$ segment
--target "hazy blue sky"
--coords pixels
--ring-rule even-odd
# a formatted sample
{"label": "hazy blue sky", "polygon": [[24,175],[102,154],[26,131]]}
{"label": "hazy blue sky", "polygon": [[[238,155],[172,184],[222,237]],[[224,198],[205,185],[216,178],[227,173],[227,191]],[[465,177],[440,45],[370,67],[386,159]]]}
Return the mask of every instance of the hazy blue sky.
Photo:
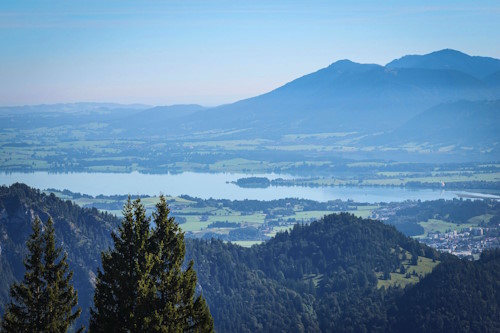
{"label": "hazy blue sky", "polygon": [[0,0],[0,105],[10,105],[86,101],[103,101],[153,104],[196,103],[211,105],[230,102],[266,92],[298,77],[326,66],[340,59],[383,64],[407,54],[422,54],[445,48],[452,48],[471,54],[500,58],[500,1],[324,1],[220,0],[214,1],[80,0]]}

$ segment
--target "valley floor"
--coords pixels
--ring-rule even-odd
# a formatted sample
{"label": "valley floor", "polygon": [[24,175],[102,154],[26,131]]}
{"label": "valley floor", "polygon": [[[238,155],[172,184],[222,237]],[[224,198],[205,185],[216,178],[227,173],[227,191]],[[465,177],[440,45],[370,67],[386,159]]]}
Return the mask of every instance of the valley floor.
{"label": "valley floor", "polygon": [[[416,201],[370,204],[338,200],[325,202],[297,199],[285,199],[269,201],[247,200],[230,200],[202,199],[185,196],[179,197],[166,197],[173,214],[188,237],[204,239],[217,238],[247,247],[263,242],[281,232],[292,229],[295,224],[307,224],[331,213],[348,212],[360,217],[378,219],[395,226],[399,230],[440,251],[451,253],[460,257],[468,257],[477,259],[483,250],[500,246],[500,201],[491,199],[472,200],[462,199],[429,201],[423,202]],[[71,200],[84,207],[94,207],[121,217],[122,208],[128,196],[93,196],[65,191],[50,190],[61,198]],[[153,195],[140,198],[150,214],[159,199]],[[416,217],[414,211],[420,212]]]}

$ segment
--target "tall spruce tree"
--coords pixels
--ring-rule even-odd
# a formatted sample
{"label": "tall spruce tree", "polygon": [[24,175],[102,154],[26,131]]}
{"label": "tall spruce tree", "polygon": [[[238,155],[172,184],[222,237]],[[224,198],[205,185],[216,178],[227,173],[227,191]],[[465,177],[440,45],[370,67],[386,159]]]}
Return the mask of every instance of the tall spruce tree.
{"label": "tall spruce tree", "polygon": [[154,229],[150,228],[151,219],[146,217],[145,210],[139,199],[133,202],[129,199],[123,210],[124,217],[117,233],[112,234],[115,248],[102,254],[102,270],[98,271],[94,301],[95,308],[91,310],[90,332],[214,332],[213,321],[207,305],[201,295],[196,297],[195,289],[197,280],[192,260],[186,269],[182,269],[185,253],[184,235],[173,217],[169,217],[170,212],[164,196],[160,196],[160,201],[156,206],[156,211],[153,215]]}
{"label": "tall spruce tree", "polygon": [[[24,262],[26,269],[23,281],[11,285],[11,301],[7,306],[2,322],[1,332],[17,332],[58,333],[67,332],[71,325],[81,313],[81,309],[72,310],[77,306],[77,293],[71,284],[72,274],[69,270],[66,253],[61,257],[62,250],[55,245],[54,226],[51,218],[48,219],[45,231],[42,232],[42,224],[38,217],[33,222],[33,232],[27,242],[28,254]],[[78,332],[84,331],[82,326]]]}

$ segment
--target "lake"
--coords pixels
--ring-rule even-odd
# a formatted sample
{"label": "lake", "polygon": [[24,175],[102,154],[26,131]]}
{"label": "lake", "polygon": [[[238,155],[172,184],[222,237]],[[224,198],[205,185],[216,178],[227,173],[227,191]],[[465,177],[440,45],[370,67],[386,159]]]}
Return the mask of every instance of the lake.
{"label": "lake", "polygon": [[452,199],[457,197],[457,193],[443,190],[419,189],[409,189],[394,187],[309,187],[298,186],[292,187],[242,188],[228,182],[235,181],[239,178],[251,176],[266,177],[270,179],[283,178],[292,178],[288,175],[276,174],[260,174],[256,175],[221,173],[198,173],[188,172],[177,174],[143,174],[138,172],[124,173],[53,173],[44,172],[23,173],[0,173],[0,184],[9,185],[18,182],[40,189],[52,188],[61,190],[66,189],[84,194],[97,195],[129,194],[133,196],[141,194],[150,195],[157,195],[162,194],[177,196],[184,194],[205,199],[209,198],[239,200],[247,199],[268,200],[287,198],[298,198],[309,199],[322,202],[337,199],[346,200],[350,199],[359,202],[399,202],[407,200],[419,200]]}

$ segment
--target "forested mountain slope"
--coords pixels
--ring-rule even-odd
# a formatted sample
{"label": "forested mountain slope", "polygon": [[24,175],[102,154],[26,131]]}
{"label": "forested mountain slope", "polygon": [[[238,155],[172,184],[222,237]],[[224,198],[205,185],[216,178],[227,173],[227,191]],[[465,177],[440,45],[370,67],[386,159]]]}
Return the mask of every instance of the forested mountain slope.
{"label": "forested mountain slope", "polygon": [[[189,242],[188,251],[195,260],[201,290],[210,305],[218,332],[428,332],[497,332],[500,307],[500,250],[485,252],[478,262],[463,261],[452,256],[441,254],[401,234],[391,227],[376,221],[360,219],[348,214],[329,215],[307,226],[298,225],[290,232],[280,234],[266,243],[248,249],[214,240]],[[439,263],[431,274],[420,276],[421,282],[414,285],[409,282],[405,288],[397,287],[397,281],[411,278],[424,262],[431,263],[427,258]],[[384,279],[390,276],[394,281]],[[392,286],[387,289],[381,285]]]}
{"label": "forested mountain slope", "polygon": [[100,252],[112,244],[110,234],[112,229],[118,225],[119,220],[114,216],[100,212],[96,209],[84,209],[74,204],[70,201],[63,201],[52,194],[48,195],[22,184],[15,184],[9,187],[0,186],[0,309],[3,313],[3,305],[9,300],[9,286],[13,281],[22,279],[24,271],[23,259],[27,251],[25,243],[31,233],[31,223],[35,216],[39,216],[44,225],[50,215],[54,222],[56,241],[68,254],[68,261],[70,268],[74,273],[73,283],[78,292],[79,305],[82,309],[82,315],[77,323],[87,324],[90,306],[92,302],[95,272],[100,263]]}
{"label": "forested mountain slope", "polygon": [[[187,240],[187,259],[194,259],[199,283],[197,289],[207,299],[218,332],[343,332],[457,331],[498,332],[498,316],[500,312],[500,250],[488,252],[477,262],[462,261],[450,255],[438,253],[397,231],[393,226],[343,213],[331,215],[309,225],[296,225],[291,231],[277,234],[275,238],[258,246],[246,248],[216,240]],[[37,215],[45,222],[50,215],[55,221],[56,241],[68,252],[70,269],[74,271],[74,284],[79,294],[79,304],[84,312],[78,323],[88,325],[88,312],[93,294],[93,281],[96,269],[100,263],[100,252],[111,245],[110,231],[119,223],[116,217],[100,213],[94,209],[83,209],[71,203],[20,184],[15,184],[10,187],[0,187],[0,289],[1,305],[8,301],[8,287],[16,279],[20,279],[25,271],[22,262],[25,251],[25,242],[31,231],[31,221]],[[398,286],[407,285],[406,289]]]}
{"label": "forested mountain slope", "polygon": [[449,260],[448,256],[443,256],[396,231],[396,229],[376,221],[360,219],[348,214],[329,215],[307,226],[298,225],[290,232],[280,234],[264,244],[247,249],[213,240],[208,242],[193,241],[188,244],[188,251],[194,259],[203,293],[209,303],[219,332],[292,331],[300,332],[361,331],[386,331],[390,328],[387,318],[387,305],[396,293],[377,288],[379,279],[399,271],[406,258],[421,256],[439,260]]}
{"label": "forested mountain slope", "polygon": [[418,284],[406,292],[397,302],[397,312],[393,314],[395,318],[394,330],[398,332],[500,332],[500,270],[500,249],[492,251],[483,252],[480,260],[475,262],[463,261],[454,261],[439,265],[435,270]]}

